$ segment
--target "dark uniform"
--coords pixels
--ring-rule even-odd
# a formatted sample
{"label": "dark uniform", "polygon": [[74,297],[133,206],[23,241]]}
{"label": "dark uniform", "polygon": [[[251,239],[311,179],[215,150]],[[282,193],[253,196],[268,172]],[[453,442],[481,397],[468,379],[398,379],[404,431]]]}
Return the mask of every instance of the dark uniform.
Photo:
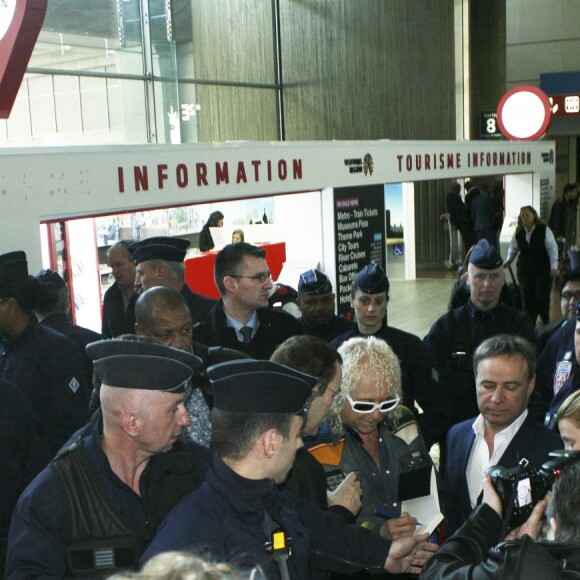
{"label": "dark uniform", "polygon": [[353,329],[353,322],[341,317],[334,315],[330,323],[313,327],[306,324],[302,316],[299,320],[302,326],[303,333],[309,335],[317,337],[329,342]]}
{"label": "dark uniform", "polygon": [[[473,355],[477,347],[486,339],[499,334],[519,335],[535,344],[534,326],[526,314],[500,303],[494,308],[485,312],[476,308],[470,300],[466,305],[455,309],[442,316],[434,323],[424,341],[433,358],[432,359],[439,376],[440,384],[445,387],[446,401],[451,411],[450,425],[478,415],[473,364]],[[425,414],[431,410],[427,406]]]}
{"label": "dark uniform", "polygon": [[[150,238],[131,244],[130,249],[134,261],[136,265],[149,260],[160,260],[181,263],[184,261],[190,242],[184,239],[160,236]],[[194,293],[185,282],[180,292],[186,300],[191,313],[192,321],[194,323],[203,321],[216,302],[214,299]]]}
{"label": "dark uniform", "polygon": [[[67,561],[67,551],[78,541],[75,561],[82,565],[83,543],[108,547],[111,539],[106,536],[91,535],[82,538],[82,524],[87,522],[90,529],[98,529],[96,514],[106,513],[104,509],[96,510],[95,506],[102,508],[97,497],[84,497],[84,489],[78,487],[72,503],[68,500],[56,469],[70,454],[81,453],[89,460],[80,469],[75,465],[74,473],[76,478],[90,478],[105,498],[104,506],[110,508],[131,533],[124,539],[129,545],[134,544],[139,553],[155,533],[156,528],[166,514],[186,493],[200,484],[210,463],[211,452],[190,442],[187,448],[176,443],[171,452],[152,456],[140,480],[140,494],[138,495],[115,475],[101,446],[102,423],[98,422],[90,435],[86,436],[67,453],[61,455],[34,480],[21,496],[15,509],[10,530],[6,577],[12,579],[35,577],[63,577],[71,575],[71,561]],[[80,517],[76,527],[71,526],[72,510]],[[109,518],[103,517],[104,525],[111,525]]]}
{"label": "dark uniform", "polygon": [[565,321],[549,340],[539,356],[536,372],[536,385],[530,400],[530,415],[534,418],[552,428],[556,428],[555,414],[560,405],[567,396],[576,390],[575,384],[580,380],[580,373],[578,373],[578,363],[575,356],[575,346],[574,342],[576,325],[576,319]]}
{"label": "dark uniform", "polygon": [[[104,421],[96,413],[89,425],[73,436],[69,444],[29,486],[18,501],[10,527],[7,563],[7,578],[90,576],[107,576],[117,570],[135,568],[143,549],[169,510],[202,481],[210,461],[210,454],[206,449],[189,442],[173,445],[170,451],[154,453],[150,449],[167,449],[167,432],[158,433],[145,423],[159,419],[174,434],[186,412],[179,408],[191,387],[192,375],[201,364],[201,360],[189,353],[152,342],[116,339],[91,343],[86,350],[93,360],[98,377],[109,390],[117,388],[156,391],[169,395],[172,411],[153,412],[149,420],[139,407],[141,427],[133,445],[122,427],[110,421],[110,415],[117,412],[117,405],[111,404]],[[145,453],[142,472],[137,472],[139,493],[121,479],[124,469],[137,468],[134,453]],[[110,455],[103,447],[103,440],[117,446],[114,465],[109,462]],[[122,412],[128,415],[133,406],[123,409],[121,404]],[[120,441],[124,441],[128,448],[118,447]]]}
{"label": "dark uniform", "polygon": [[11,339],[4,336],[0,342],[0,377],[17,385],[28,398],[40,421],[41,428],[53,451],[55,453],[68,438],[73,433],[86,422],[90,392],[90,387],[86,378],[86,365],[76,344],[69,338],[49,328],[40,325],[32,316],[29,325],[23,332]]}
{"label": "dark uniform", "polygon": [[84,327],[72,323],[66,313],[56,313],[48,316],[41,321],[41,325],[48,327],[72,339],[78,346],[83,357],[87,371],[87,384],[91,386],[92,382],[93,365],[92,361],[85,351],[87,344],[103,339],[104,337],[98,333]]}
{"label": "dark uniform", "polygon": [[186,283],[181,290],[182,296],[186,299],[192,318],[192,323],[203,322],[211,310],[215,305],[217,301],[214,299],[194,293]]}
{"label": "dark uniform", "polygon": [[110,338],[114,338],[123,334],[135,334],[135,303],[138,297],[135,293],[130,299],[125,309],[123,298],[122,291],[117,282],[116,282],[105,292],[103,304],[102,334]]}
{"label": "dark uniform", "polygon": [[0,542],[0,575],[4,569],[7,536],[11,515],[18,498],[30,481],[48,464],[52,455],[47,443],[41,438],[40,429],[35,414],[23,393],[13,384],[0,380]]}
{"label": "dark uniform", "polygon": [[[293,499],[276,485],[274,478],[282,479],[284,470],[290,468],[292,460],[291,447],[286,450],[280,448],[275,462],[267,458],[260,459],[264,476],[260,478],[240,474],[254,462],[248,451],[236,461],[235,471],[217,455],[203,485],[184,499],[169,515],[143,556],[141,564],[162,551],[197,548],[204,550],[219,560],[232,562],[244,572],[259,568],[264,576],[271,580],[282,578],[285,571],[292,580],[310,579],[309,566],[337,572],[355,572],[366,567],[380,572],[386,564],[390,543],[366,529],[347,524],[340,516],[321,509],[312,501]],[[249,447],[259,446],[258,437],[268,430],[267,423],[260,423],[255,415],[275,413],[282,416],[303,415],[317,379],[270,361],[242,360],[227,362],[207,369],[214,393],[216,414],[212,417],[219,425],[222,448],[228,449],[233,440],[227,430],[231,412],[246,422],[247,431],[254,433]],[[292,421],[291,435],[300,423]],[[267,548],[267,542],[273,542],[274,553]]]}
{"label": "dark uniform", "polygon": [[249,480],[238,475],[216,457],[203,485],[187,497],[172,511],[143,555],[142,564],[162,551],[197,548],[209,549],[211,555],[219,560],[230,561],[243,571],[260,568],[269,580],[281,579],[280,570],[265,546],[275,527],[282,527],[291,541],[292,552],[288,560],[290,579],[303,580],[310,577],[309,565],[337,572],[347,573],[370,567],[377,572],[382,571],[388,555],[390,543],[368,530],[347,524],[341,517],[318,508],[315,503],[305,500],[295,500],[279,490],[271,479]]}
{"label": "dark uniform", "polygon": [[[437,374],[432,365],[429,353],[420,339],[412,334],[383,324],[380,330],[372,335],[383,340],[391,347],[401,364],[401,371],[403,398],[402,404],[410,409],[415,409],[415,400],[424,411],[429,410],[429,413],[422,413],[417,416],[423,438],[428,448],[437,441],[439,436],[445,431],[449,415]],[[330,343],[337,348],[352,337],[369,336],[361,334],[357,326],[334,340]]]}
{"label": "dark uniform", "polygon": [[204,321],[193,326],[193,340],[209,346],[221,346],[241,351],[256,359],[268,360],[276,348],[288,338],[295,335],[302,334],[301,324],[293,317],[287,313],[266,308],[257,310],[259,326],[255,334],[249,343],[243,343],[238,340],[235,329],[227,326],[226,314],[223,309],[223,301],[219,300],[212,309]]}

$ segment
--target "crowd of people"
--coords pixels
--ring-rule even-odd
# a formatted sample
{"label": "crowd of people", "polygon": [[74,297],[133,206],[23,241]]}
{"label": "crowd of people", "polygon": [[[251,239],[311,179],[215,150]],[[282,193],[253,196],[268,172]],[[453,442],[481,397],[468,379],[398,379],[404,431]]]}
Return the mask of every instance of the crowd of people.
{"label": "crowd of people", "polygon": [[[0,443],[1,547],[6,578],[89,576],[199,578],[238,578],[367,578],[383,574],[420,574],[427,578],[470,578],[470,566],[483,569],[481,578],[517,577],[515,559],[531,553],[548,557],[553,574],[542,568],[545,579],[556,578],[556,569],[580,574],[580,512],[575,508],[580,487],[580,467],[570,466],[554,485],[553,508],[540,501],[523,527],[508,530],[515,549],[496,549],[488,566],[486,552],[505,537],[504,505],[485,474],[495,464],[514,469],[524,460],[539,469],[556,449],[580,450],[580,322],[577,305],[580,294],[580,273],[572,272],[561,280],[561,323],[537,326],[528,309],[519,310],[500,300],[505,286],[504,264],[488,227],[481,227],[465,268],[466,302],[439,317],[423,339],[387,324],[390,281],[379,263],[366,264],[351,281],[352,322],[336,315],[332,283],[325,273],[314,268],[300,274],[295,293],[296,317],[270,304],[274,286],[264,250],[242,241],[225,246],[216,256],[214,277],[221,298],[215,301],[193,293],[184,280],[187,240],[159,237],[111,245],[107,256],[116,281],[104,297],[102,335],[80,328],[70,322],[66,284],[57,273],[46,270],[30,277],[24,251],[0,255]],[[546,249],[547,226],[539,227],[531,208],[522,208],[522,233],[516,233],[515,247],[525,268],[527,250]],[[434,494],[443,519],[427,530],[405,500]],[[547,508],[557,543],[538,541],[541,517]],[[432,475],[436,484],[427,491],[410,491]]]}

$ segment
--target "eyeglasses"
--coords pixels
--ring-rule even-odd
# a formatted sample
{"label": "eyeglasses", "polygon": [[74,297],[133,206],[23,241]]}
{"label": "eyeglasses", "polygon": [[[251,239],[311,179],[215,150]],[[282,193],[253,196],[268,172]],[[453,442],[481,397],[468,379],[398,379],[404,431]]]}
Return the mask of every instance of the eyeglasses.
{"label": "eyeglasses", "polygon": [[256,281],[260,283],[264,283],[267,281],[271,281],[272,279],[272,274],[269,272],[265,273],[261,273],[257,274],[251,276],[237,275],[230,274],[229,276],[235,278],[245,278]]}
{"label": "eyeglasses", "polygon": [[575,297],[576,301],[580,302],[580,291],[573,292],[571,291],[566,291],[561,293],[561,298],[564,300],[568,301]]}
{"label": "eyeglasses", "polygon": [[399,396],[397,396],[393,399],[386,400],[379,403],[375,403],[366,401],[353,401],[349,394],[346,398],[350,404],[353,411],[360,413],[371,413],[378,409],[382,413],[384,413],[393,410],[399,404],[400,400]]}

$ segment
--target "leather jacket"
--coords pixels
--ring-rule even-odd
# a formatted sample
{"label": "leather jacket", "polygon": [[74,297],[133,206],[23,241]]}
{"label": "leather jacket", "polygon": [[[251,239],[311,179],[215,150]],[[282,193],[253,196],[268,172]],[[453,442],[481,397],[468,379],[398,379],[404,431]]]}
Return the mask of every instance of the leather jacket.
{"label": "leather jacket", "polygon": [[533,540],[528,535],[518,540],[499,543],[503,522],[499,515],[485,503],[475,509],[470,518],[435,554],[422,571],[420,580],[489,580],[494,579],[529,580],[539,579],[544,580],[580,578],[580,545]]}

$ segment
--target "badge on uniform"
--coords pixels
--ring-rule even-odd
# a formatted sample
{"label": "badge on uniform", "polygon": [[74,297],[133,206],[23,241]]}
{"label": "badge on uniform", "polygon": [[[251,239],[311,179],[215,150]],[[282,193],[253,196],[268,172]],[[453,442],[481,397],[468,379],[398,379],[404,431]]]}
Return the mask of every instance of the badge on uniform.
{"label": "badge on uniform", "polygon": [[74,377],[73,377],[69,383],[68,386],[71,390],[72,392],[76,394],[77,390],[79,389],[80,385],[79,381]]}
{"label": "badge on uniform", "polygon": [[570,375],[572,367],[572,362],[566,360],[558,361],[556,371],[554,377],[554,386],[553,384],[554,395],[556,395],[564,384],[568,379]]}

